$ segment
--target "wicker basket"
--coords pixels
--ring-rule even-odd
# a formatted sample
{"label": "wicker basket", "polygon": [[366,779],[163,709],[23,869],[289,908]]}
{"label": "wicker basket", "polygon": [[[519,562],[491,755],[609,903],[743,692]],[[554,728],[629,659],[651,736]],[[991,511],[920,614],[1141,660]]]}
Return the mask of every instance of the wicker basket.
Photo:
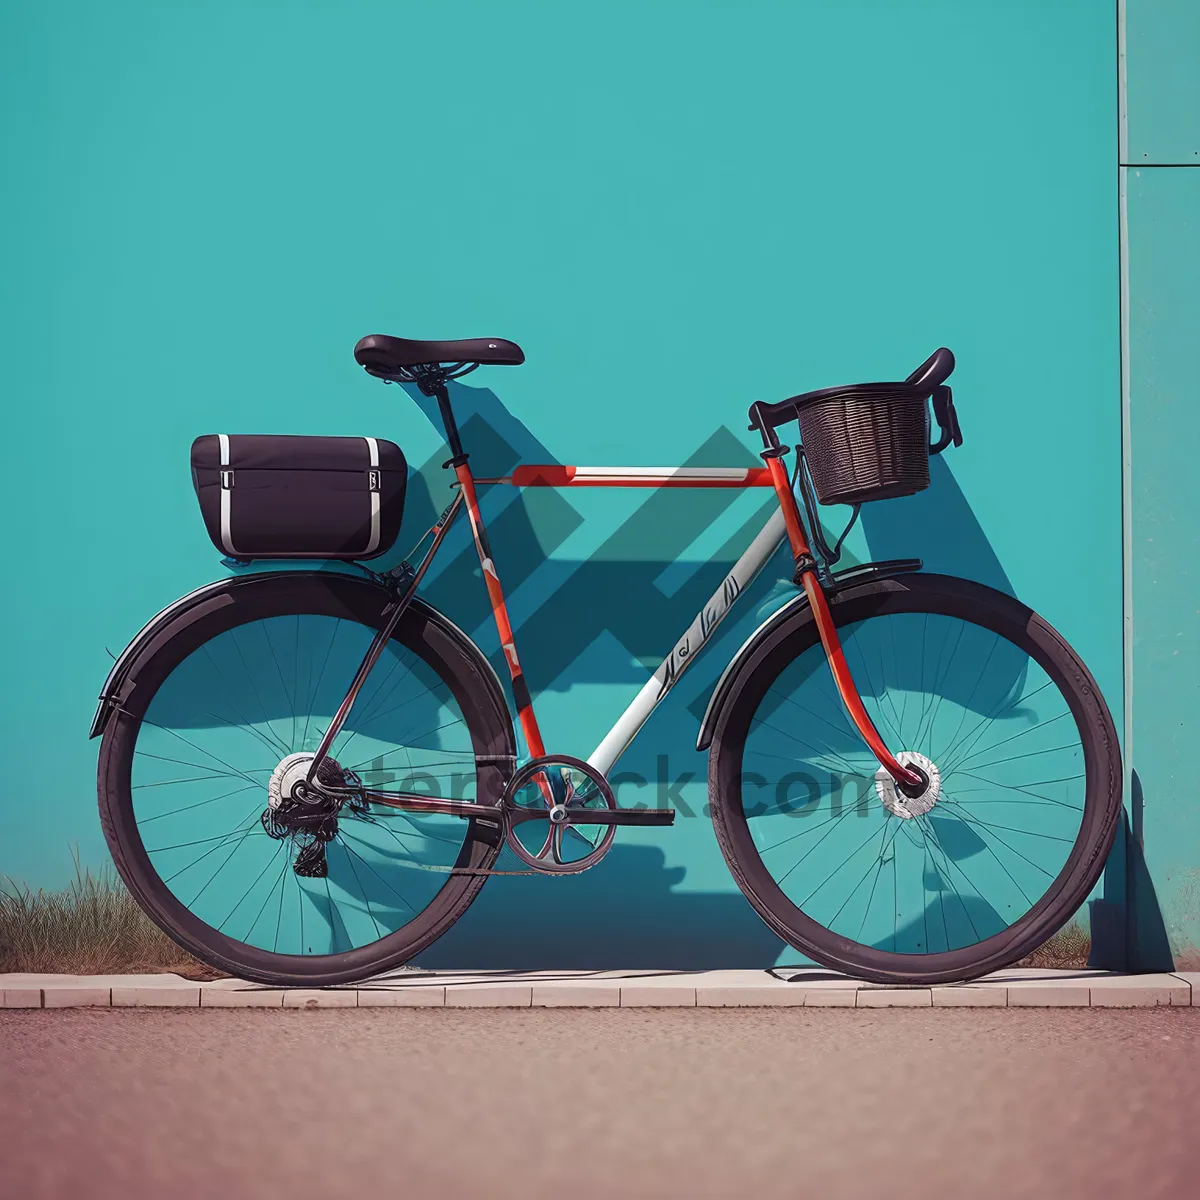
{"label": "wicker basket", "polygon": [[819,501],[824,504],[853,504],[913,494],[930,486],[928,398],[900,385],[875,385],[829,390],[799,409],[798,418],[807,464]]}

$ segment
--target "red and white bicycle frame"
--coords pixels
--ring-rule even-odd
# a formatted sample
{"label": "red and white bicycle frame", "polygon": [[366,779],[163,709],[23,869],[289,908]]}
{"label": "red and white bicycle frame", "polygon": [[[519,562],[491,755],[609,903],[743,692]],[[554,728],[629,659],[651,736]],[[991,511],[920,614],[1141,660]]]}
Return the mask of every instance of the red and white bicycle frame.
{"label": "red and white bicycle frame", "polygon": [[520,466],[507,477],[475,480],[465,460],[454,468],[466,502],[476,546],[513,685],[519,720],[531,757],[541,757],[545,751],[515,645],[512,628],[478,504],[476,483],[536,487],[773,487],[780,504],[664,660],[589,757],[588,764],[605,776],[733,606],[786,537],[797,566],[797,582],[803,587],[812,608],[822,643],[840,696],[855,727],[880,763],[899,783],[919,787],[924,781],[894,758],[866,712],[845,659],[781,454],[767,454],[765,468],[687,467],[627,467],[548,465]]}
{"label": "red and white bicycle frame", "polygon": [[[519,466],[509,476],[476,480],[466,457],[458,447],[453,464],[460,494],[430,531],[434,538],[383,628],[379,631],[358,670],[348,692],[315,753],[308,776],[312,779],[346,720],[365,679],[376,663],[459,511],[465,505],[511,682],[520,727],[531,759],[544,757],[546,750],[521,666],[510,618],[479,505],[477,485],[576,487],[772,487],[780,504],[664,660],[589,757],[587,764],[604,776],[703,647],[721,621],[786,538],[796,564],[796,581],[805,590],[840,697],[852,722],[884,769],[902,786],[922,787],[922,778],[896,760],[883,741],[863,705],[844,656],[780,448],[766,451],[763,468],[683,467],[591,467],[564,465]],[[473,803],[364,789],[364,796],[375,802],[411,811],[468,816],[479,815]],[[623,811],[604,815],[604,823],[632,825],[640,814]]]}

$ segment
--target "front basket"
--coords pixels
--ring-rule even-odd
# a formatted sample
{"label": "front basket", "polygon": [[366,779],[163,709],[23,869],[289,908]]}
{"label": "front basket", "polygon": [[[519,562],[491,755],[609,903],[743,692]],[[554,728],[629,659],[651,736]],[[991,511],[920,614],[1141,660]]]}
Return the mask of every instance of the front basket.
{"label": "front basket", "polygon": [[834,389],[799,409],[798,417],[805,456],[818,498],[822,504],[854,504],[912,494],[929,487],[929,423],[927,397],[890,385],[861,385],[843,390]]}

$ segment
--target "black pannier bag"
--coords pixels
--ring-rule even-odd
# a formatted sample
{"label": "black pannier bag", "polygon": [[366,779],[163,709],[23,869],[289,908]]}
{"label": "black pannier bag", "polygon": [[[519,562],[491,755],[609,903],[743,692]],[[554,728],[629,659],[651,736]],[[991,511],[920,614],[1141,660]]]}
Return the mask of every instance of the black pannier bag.
{"label": "black pannier bag", "polygon": [[190,450],[193,481],[206,527],[213,544],[228,557],[243,560],[266,558],[367,560],[387,552],[396,540],[402,519],[408,468],[400,447],[387,440],[367,437],[328,437],[220,434],[197,437]]}

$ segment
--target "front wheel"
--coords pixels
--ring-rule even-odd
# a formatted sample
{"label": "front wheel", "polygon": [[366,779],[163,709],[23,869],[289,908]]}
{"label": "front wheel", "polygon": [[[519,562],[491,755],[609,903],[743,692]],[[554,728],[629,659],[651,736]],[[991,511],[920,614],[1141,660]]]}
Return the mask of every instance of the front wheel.
{"label": "front wheel", "polygon": [[925,984],[973,978],[1017,961],[1061,927],[1087,897],[1103,869],[1121,807],[1121,763],[1114,724],[1091,674],[1059,634],[1019,601],[979,584],[932,574],[872,582],[837,595],[830,604],[849,665],[869,713],[893,753],[924,770],[930,785],[915,799],[900,792],[867,749],[840,705],[809,608],[799,609],[768,634],[743,665],[716,729],[710,761],[710,800],[718,839],[731,871],[766,924],[793,947],[823,964],[873,982]]}
{"label": "front wheel", "polygon": [[395,597],[381,586],[337,572],[280,572],[229,580],[206,603],[166,621],[137,665],[133,686],[105,730],[98,768],[100,819],[115,865],[136,899],[162,929],[197,957],[231,974],[264,983],[318,986],[357,981],[405,962],[448,929],[474,899],[499,851],[499,824],[488,820],[515,765],[513,729],[496,676],[465,635],[428,606],[414,600],[366,682],[316,781],[345,786],[355,777],[369,787],[476,802],[484,819],[416,814],[323,796],[303,812],[280,801],[307,767],[372,638],[386,621]]}

